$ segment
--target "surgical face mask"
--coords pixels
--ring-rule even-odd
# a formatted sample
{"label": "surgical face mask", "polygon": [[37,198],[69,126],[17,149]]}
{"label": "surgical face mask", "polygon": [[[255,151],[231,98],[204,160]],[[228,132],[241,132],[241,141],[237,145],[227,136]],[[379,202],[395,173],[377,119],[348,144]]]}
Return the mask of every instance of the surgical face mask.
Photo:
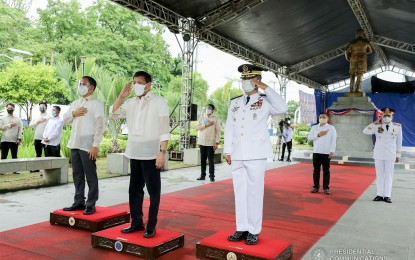
{"label": "surgical face mask", "polygon": [[52,116],[55,117],[57,116],[56,111],[53,110],[52,112]]}
{"label": "surgical face mask", "polygon": [[320,124],[326,124],[327,122],[327,118],[319,118]]}
{"label": "surgical face mask", "polygon": [[252,91],[253,89],[254,91],[255,85],[249,80],[242,80],[242,88],[245,93],[248,93]]}
{"label": "surgical face mask", "polygon": [[84,85],[80,85],[79,84],[78,89],[77,91],[80,96],[83,96],[87,94],[88,92],[88,87]]}
{"label": "surgical face mask", "polygon": [[13,114],[14,110],[15,109],[7,109],[8,114]]}
{"label": "surgical face mask", "polygon": [[211,110],[213,109],[207,108],[206,109],[206,114],[208,115],[212,114],[213,111]]}
{"label": "surgical face mask", "polygon": [[137,95],[135,96],[142,96],[144,94],[145,86],[146,85],[135,83],[133,86],[135,94]]}
{"label": "surgical face mask", "polygon": [[389,117],[384,117],[382,118],[383,122],[388,123],[390,123],[392,121],[392,117],[387,116]]}

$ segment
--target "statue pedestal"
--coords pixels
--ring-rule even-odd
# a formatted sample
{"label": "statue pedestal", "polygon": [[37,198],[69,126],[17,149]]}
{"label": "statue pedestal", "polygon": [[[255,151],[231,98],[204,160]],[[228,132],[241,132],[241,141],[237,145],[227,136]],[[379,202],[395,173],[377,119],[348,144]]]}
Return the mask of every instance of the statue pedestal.
{"label": "statue pedestal", "polygon": [[366,93],[360,92],[347,92],[343,95],[346,97],[363,97],[365,96],[364,94]]}
{"label": "statue pedestal", "polygon": [[[337,143],[335,156],[343,156],[365,158],[372,158],[373,154],[373,144],[371,136],[363,134],[363,129],[373,121],[375,109],[369,97],[339,97],[337,101],[328,109],[335,110],[351,109],[352,108],[360,110],[367,110],[363,113],[356,111],[350,111],[349,113],[342,115],[330,114],[330,123],[336,128],[337,136]],[[372,109],[372,112],[367,111]]]}

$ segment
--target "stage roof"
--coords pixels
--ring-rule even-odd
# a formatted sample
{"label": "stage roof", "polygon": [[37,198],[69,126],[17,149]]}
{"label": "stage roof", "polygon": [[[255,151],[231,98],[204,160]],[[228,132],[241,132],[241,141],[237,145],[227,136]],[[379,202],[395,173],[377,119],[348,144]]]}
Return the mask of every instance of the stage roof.
{"label": "stage roof", "polygon": [[291,79],[314,88],[323,88],[328,85],[349,79],[349,64],[343,53],[348,43],[355,38],[356,29],[362,28],[374,47],[374,53],[368,56],[368,70],[398,68],[414,73],[415,69],[415,0],[272,0],[110,0],[137,12],[143,14],[151,19],[167,26],[169,30],[176,33],[183,32],[183,21],[189,20],[194,21],[194,32],[197,38],[226,52],[255,64],[260,65],[276,73],[286,75]]}

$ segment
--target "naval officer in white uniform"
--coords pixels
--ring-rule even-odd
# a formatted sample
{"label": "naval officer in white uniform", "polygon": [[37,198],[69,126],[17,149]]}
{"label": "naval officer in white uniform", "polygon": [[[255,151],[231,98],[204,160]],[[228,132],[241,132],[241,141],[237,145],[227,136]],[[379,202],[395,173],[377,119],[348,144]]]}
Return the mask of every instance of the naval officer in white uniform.
{"label": "naval officer in white uniform", "polygon": [[372,135],[373,133],[376,137],[376,139],[373,156],[375,160],[376,176],[377,196],[372,200],[377,201],[384,201],[388,203],[392,203],[391,197],[394,167],[395,162],[399,162],[401,156],[402,142],[402,128],[400,124],[392,122],[394,110],[390,108],[385,108],[381,110],[382,112],[382,122],[380,117],[374,122],[366,127],[363,131],[364,134]]}
{"label": "naval officer in white uniform", "polygon": [[[262,222],[264,187],[264,175],[266,168],[266,159],[273,156],[272,150],[272,146],[268,132],[267,125],[270,115],[283,114],[288,110],[284,99],[272,89],[265,84],[261,82],[261,74],[262,68],[249,64],[239,66],[238,71],[242,73],[242,87],[245,93],[244,95],[234,99],[230,102],[225,129],[224,138],[224,151],[228,164],[232,166],[232,172],[235,200],[236,222],[236,232],[227,239],[231,241],[239,241],[244,240],[247,245],[254,245],[258,243],[258,234],[261,232]],[[266,96],[261,96],[258,92],[258,87],[265,92]]]}

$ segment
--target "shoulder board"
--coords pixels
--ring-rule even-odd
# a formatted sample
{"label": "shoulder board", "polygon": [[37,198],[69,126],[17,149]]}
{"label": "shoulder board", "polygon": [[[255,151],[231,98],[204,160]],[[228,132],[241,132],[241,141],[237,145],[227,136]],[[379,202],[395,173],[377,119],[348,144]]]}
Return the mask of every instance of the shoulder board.
{"label": "shoulder board", "polygon": [[393,123],[393,125],[401,126],[401,124],[399,123]]}
{"label": "shoulder board", "polygon": [[234,97],[229,100],[234,100],[235,99],[243,96],[244,95],[241,95]]}

